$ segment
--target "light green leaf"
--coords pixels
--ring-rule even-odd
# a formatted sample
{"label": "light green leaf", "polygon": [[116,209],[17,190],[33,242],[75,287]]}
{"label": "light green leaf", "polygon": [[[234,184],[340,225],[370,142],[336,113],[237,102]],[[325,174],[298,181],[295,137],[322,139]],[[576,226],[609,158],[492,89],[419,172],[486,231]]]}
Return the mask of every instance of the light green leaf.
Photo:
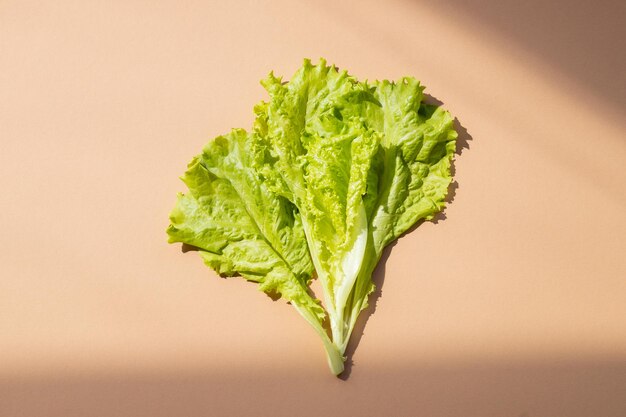
{"label": "light green leaf", "polygon": [[445,200],[452,177],[450,170],[452,160],[456,147],[457,134],[453,127],[453,119],[448,112],[439,107],[423,103],[423,88],[415,78],[405,77],[395,83],[385,81],[373,83],[374,95],[381,104],[380,111],[371,111],[369,119],[377,131],[382,133],[382,160],[378,164],[379,180],[379,191],[370,220],[371,244],[348,306],[351,310],[347,315],[351,332],[361,309],[367,308],[367,297],[374,289],[371,277],[384,248],[421,220],[429,220],[445,207]]}
{"label": "light green leaf", "polygon": [[380,144],[380,135],[368,127],[367,121],[363,116],[370,105],[378,105],[368,86],[322,62],[315,67],[306,59],[304,65],[287,84],[271,74],[263,83],[270,95],[269,103],[257,107],[257,134],[264,139],[275,157],[270,163],[280,175],[284,188],[289,190],[285,195],[297,206],[302,217],[309,247],[317,273],[321,279],[335,343],[344,351],[347,332],[342,316],[348,298],[360,269],[367,244],[368,226],[366,207],[363,199],[370,181],[376,174],[371,168]]}
{"label": "light green leaf", "polygon": [[255,160],[264,158],[264,149],[255,142],[255,137],[242,130],[235,130],[228,135],[219,137],[209,143],[202,154],[192,160],[183,179],[189,190],[189,194],[179,194],[177,204],[170,216],[171,224],[167,230],[170,242],[181,242],[200,248],[199,253],[206,264],[222,275],[229,276],[238,274],[251,281],[258,282],[261,290],[271,294],[280,294],[285,300],[290,301],[315,329],[322,338],[327,350],[329,361],[339,373],[339,366],[343,369],[341,357],[321,326],[326,315],[320,304],[309,294],[307,285],[313,272],[301,222],[294,205],[284,198],[269,190],[254,167]]}
{"label": "light green leaf", "polygon": [[420,220],[429,219],[442,208],[451,178],[449,170],[456,137],[449,114],[443,110],[421,104],[423,87],[414,78],[403,78],[397,83],[387,82],[362,83],[322,61],[316,67],[306,59],[303,66],[287,84],[272,74],[263,82],[270,95],[270,101],[257,106],[256,133],[271,151],[272,157],[267,163],[279,176],[275,181],[300,212],[314,265],[324,290],[325,306],[329,314],[334,341],[341,350],[345,350],[358,313],[367,306],[367,298],[373,289],[371,275],[385,247]]}
{"label": "light green leaf", "polygon": [[[288,83],[271,73],[262,83],[269,93],[269,100],[255,105],[255,118],[252,133],[236,130],[209,143],[201,154],[192,161],[183,179],[189,188],[190,194],[181,195],[171,216],[170,241],[184,242],[199,248],[205,263],[223,275],[240,275],[259,284],[260,289],[269,293],[281,293],[312,326],[323,340],[332,372],[337,374],[343,370],[343,355],[360,312],[368,306],[368,298],[374,288],[372,275],[385,247],[422,220],[429,220],[443,208],[451,179],[450,167],[456,144],[452,117],[440,107],[423,104],[423,88],[415,78],[405,77],[396,83],[387,81],[363,83],[321,60],[317,66],[307,60]],[[314,269],[321,282],[325,309],[309,294],[308,287]],[[333,340],[321,326],[327,313]]]}

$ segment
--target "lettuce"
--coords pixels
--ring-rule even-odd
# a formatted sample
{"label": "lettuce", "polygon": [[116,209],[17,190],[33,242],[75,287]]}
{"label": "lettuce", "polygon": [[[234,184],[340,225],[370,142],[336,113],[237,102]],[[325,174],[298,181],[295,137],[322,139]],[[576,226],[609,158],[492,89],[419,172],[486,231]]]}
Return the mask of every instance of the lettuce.
{"label": "lettuce", "polygon": [[238,129],[227,135],[218,137],[207,145],[202,153],[191,161],[182,179],[189,189],[189,194],[179,194],[177,203],[170,215],[170,225],[167,230],[170,243],[181,242],[195,247],[207,266],[224,276],[240,275],[250,281],[258,283],[261,290],[271,295],[278,294],[291,303],[319,334],[325,346],[330,366],[334,369],[343,368],[343,360],[340,352],[330,339],[323,327],[325,313],[319,302],[310,295],[308,288],[313,272],[301,220],[294,207],[288,200],[270,191],[254,167],[256,161],[263,158],[266,151],[256,137]]}
{"label": "lettuce", "polygon": [[[262,83],[271,98],[255,106],[255,122],[251,132],[238,129],[209,143],[201,154],[192,160],[183,179],[189,189],[189,194],[180,194],[168,230],[171,242],[182,242],[196,247],[207,265],[225,276],[238,275],[258,283],[262,291],[283,296],[311,324],[323,341],[331,371],[338,376],[343,370],[344,354],[359,313],[368,306],[367,300],[374,287],[371,277],[385,247],[421,220],[430,219],[443,208],[451,178],[450,167],[456,144],[452,117],[440,107],[423,104],[423,88],[415,78],[406,77],[396,82],[360,82],[322,60],[317,66],[307,60],[287,84],[271,73]],[[324,307],[312,295],[308,285],[315,274],[321,280]],[[330,337],[323,326],[326,319],[330,328]]]}

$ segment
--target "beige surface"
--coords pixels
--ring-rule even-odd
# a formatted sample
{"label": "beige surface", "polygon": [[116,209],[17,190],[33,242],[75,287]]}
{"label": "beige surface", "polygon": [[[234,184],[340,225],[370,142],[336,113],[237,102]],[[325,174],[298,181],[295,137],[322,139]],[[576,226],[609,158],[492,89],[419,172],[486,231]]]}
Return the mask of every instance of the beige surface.
{"label": "beige surface", "polygon": [[[1,416],[342,415],[507,416],[626,416],[626,225],[624,7],[619,1],[557,5],[506,1],[366,2],[182,2],[112,1],[0,2],[0,406]],[[265,96],[258,82],[270,69],[289,77],[305,57],[323,57],[364,79],[416,76],[459,120],[473,139],[455,163],[459,188],[443,222],[424,224],[397,243],[376,278],[383,291],[353,357],[354,365],[347,381],[334,379],[327,370],[321,345],[307,324],[283,301],[274,302],[240,279],[222,280],[206,269],[196,255],[166,244],[164,231],[185,164],[208,139],[233,127],[249,127],[254,104]]]}

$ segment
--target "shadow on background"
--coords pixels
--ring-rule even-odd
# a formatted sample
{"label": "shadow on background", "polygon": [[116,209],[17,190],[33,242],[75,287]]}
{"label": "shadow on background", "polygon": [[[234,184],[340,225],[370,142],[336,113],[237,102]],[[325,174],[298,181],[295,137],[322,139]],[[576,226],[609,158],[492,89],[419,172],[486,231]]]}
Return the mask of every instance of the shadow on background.
{"label": "shadow on background", "polygon": [[55,377],[30,380],[0,380],[0,414],[4,417],[78,417],[99,416],[134,417],[187,416],[240,416],[261,415],[284,416],[302,415],[365,416],[468,416],[493,417],[512,416],[623,417],[626,413],[626,360],[582,361],[552,361],[548,362],[534,361],[493,364],[485,363],[471,363],[452,365],[428,365],[398,367],[397,362],[382,369],[368,369],[368,379],[352,378],[349,384],[337,380],[330,375],[301,373],[296,370],[268,372],[251,369],[225,373],[119,375],[103,377]]}
{"label": "shadow on background", "polygon": [[[602,0],[595,2],[577,0],[565,2],[533,0],[528,1],[502,0],[444,0],[436,3],[435,8],[460,19],[467,25],[477,31],[487,29],[540,58],[544,62],[558,71],[561,75],[599,97],[609,105],[617,106],[620,113],[626,111],[626,42],[626,2],[618,0]],[[584,101],[586,97],[579,97]]]}
{"label": "shadow on background", "polygon": [[[603,191],[604,197],[623,205],[624,195],[622,184],[613,179],[612,166],[586,147],[573,146],[567,135],[585,135],[599,147],[608,145],[610,156],[623,151],[623,135],[586,130],[572,129],[566,112],[580,121],[579,109],[585,109],[593,123],[601,123],[609,127],[623,127],[626,114],[626,31],[626,2],[615,0],[587,3],[577,0],[568,3],[533,0],[529,2],[486,0],[427,2],[416,0],[399,0],[391,6],[383,6],[374,2],[364,2],[362,11],[337,2],[312,2],[311,6],[338,25],[350,27],[357,35],[414,70],[413,75],[422,77],[420,68],[428,67],[456,91],[457,97],[471,102],[484,113],[485,120],[496,121],[513,129],[515,133],[526,132],[524,140],[568,169],[572,175],[577,175],[590,186]],[[477,63],[468,65],[468,74],[464,70],[464,62],[455,59],[455,52],[465,49],[465,41],[471,50],[483,45],[495,53],[475,56]],[[476,68],[484,67],[487,74],[503,65],[492,56],[505,57],[510,67],[521,69],[515,73],[499,72],[494,79],[485,76]],[[387,10],[403,9],[392,24],[378,17]],[[555,107],[555,99],[565,101],[565,108]],[[527,81],[536,82],[521,90],[521,84]],[[448,35],[440,44],[438,31]],[[464,119],[464,123],[482,125],[478,121]],[[427,39],[420,27],[429,27]],[[429,42],[429,48],[422,47],[420,42]],[[542,94],[546,86],[552,87],[548,93]],[[430,79],[422,79],[428,87]],[[530,118],[528,109],[535,109]],[[556,112],[553,121],[550,112]],[[433,22],[425,21],[434,16]]]}

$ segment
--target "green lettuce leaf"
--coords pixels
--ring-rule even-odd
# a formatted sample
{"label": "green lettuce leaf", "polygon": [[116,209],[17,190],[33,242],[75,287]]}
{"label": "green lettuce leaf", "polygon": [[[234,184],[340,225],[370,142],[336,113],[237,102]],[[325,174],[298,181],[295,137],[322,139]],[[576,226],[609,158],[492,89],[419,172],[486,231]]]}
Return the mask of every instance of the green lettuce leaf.
{"label": "green lettuce leaf", "polygon": [[309,294],[308,287],[313,271],[301,222],[293,204],[268,189],[259,174],[254,168],[254,161],[263,157],[264,149],[255,142],[255,137],[242,130],[233,130],[230,134],[218,137],[207,145],[203,152],[192,160],[182,178],[189,189],[189,194],[179,194],[177,204],[170,216],[171,223],[167,231],[170,243],[181,242],[197,247],[205,263],[221,275],[228,276],[239,275],[259,284],[261,290],[273,295],[278,294],[291,303],[319,334],[326,348],[330,366],[334,369],[343,369],[343,360],[322,326],[326,314],[319,302]]}
{"label": "green lettuce leaf", "polygon": [[272,168],[281,176],[283,184],[280,188],[289,190],[285,195],[297,206],[302,218],[310,252],[324,291],[325,306],[329,314],[333,340],[343,353],[345,349],[347,331],[343,317],[346,303],[360,269],[367,244],[368,226],[366,209],[363,200],[370,174],[376,175],[372,169],[372,162],[379,149],[381,136],[369,127],[363,116],[366,106],[377,103],[368,86],[357,82],[344,71],[322,64],[313,66],[308,60],[287,84],[271,74],[263,83],[270,95],[270,103],[256,110],[262,121],[256,133],[263,138],[275,157]]}
{"label": "green lettuce leaf", "polygon": [[[258,283],[263,291],[280,294],[294,305],[322,338],[332,373],[343,372],[343,355],[360,312],[367,307],[369,294],[374,290],[372,275],[385,247],[422,220],[429,220],[443,208],[451,179],[450,166],[457,142],[452,117],[440,107],[423,104],[423,88],[415,78],[405,77],[397,82],[381,81],[363,83],[321,60],[317,66],[307,60],[288,83],[271,73],[262,83],[269,94],[269,101],[259,103],[254,109],[256,117],[252,131],[236,130],[209,143],[202,154],[193,159],[183,179],[191,192],[181,196],[171,216],[170,240],[196,246],[207,265],[224,275],[239,275]],[[321,283],[324,307],[309,294],[308,286],[315,272]],[[327,317],[332,340],[322,326]]]}
{"label": "green lettuce leaf", "polygon": [[280,188],[290,190],[284,195],[296,205],[301,215],[312,259],[324,290],[325,306],[329,314],[333,341],[344,353],[359,312],[367,306],[367,296],[374,288],[371,275],[385,247],[421,219],[429,219],[442,208],[450,180],[450,163],[455,147],[456,134],[452,128],[452,119],[448,113],[434,107],[421,105],[423,89],[415,79],[406,77],[396,83],[387,82],[362,83],[322,61],[314,67],[308,60],[287,84],[272,74],[262,82],[270,94],[270,101],[257,108],[257,134],[264,139],[275,158],[270,164],[281,176],[283,183]]}
{"label": "green lettuce leaf", "polygon": [[353,329],[360,311],[367,307],[367,297],[374,289],[371,276],[382,254],[383,249],[421,220],[430,220],[445,207],[445,201],[452,178],[451,164],[456,147],[457,132],[453,128],[454,120],[449,113],[440,107],[423,103],[423,89],[418,81],[410,77],[404,77],[396,83],[385,81],[373,83],[374,95],[381,105],[378,109],[372,108],[367,117],[375,130],[382,133],[381,147],[383,151],[377,167],[379,173],[378,192],[369,221],[370,237],[364,264],[356,283],[345,315],[349,332]]}

